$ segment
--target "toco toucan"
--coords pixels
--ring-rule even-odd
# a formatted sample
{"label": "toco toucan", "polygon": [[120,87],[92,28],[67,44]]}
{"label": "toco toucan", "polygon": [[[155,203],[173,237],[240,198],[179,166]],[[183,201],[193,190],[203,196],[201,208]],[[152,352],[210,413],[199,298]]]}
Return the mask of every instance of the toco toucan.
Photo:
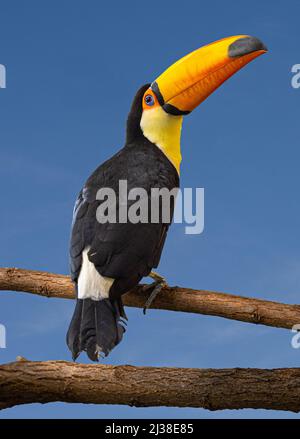
{"label": "toco toucan", "polygon": [[[266,48],[262,42],[256,38],[244,35],[239,35],[222,39],[194,51],[173,64],[153,82],[141,87],[134,98],[127,122],[127,133],[125,146],[116,154],[97,168],[88,179],[80,192],[74,207],[70,246],[70,264],[71,276],[76,288],[77,300],[75,310],[67,335],[67,343],[75,361],[81,351],[86,351],[90,359],[96,361],[101,354],[106,356],[121,340],[125,329],[127,319],[122,304],[122,295],[138,284],[143,277],[151,275],[156,279],[154,291],[165,281],[150,271],[158,266],[169,225],[173,215],[174,203],[170,203],[170,220],[165,222],[161,216],[157,222],[107,221],[99,221],[99,207],[102,202],[97,195],[100,188],[112,189],[116,195],[114,207],[117,213],[121,207],[119,188],[119,181],[126,181],[128,191],[135,188],[144,188],[149,195],[152,188],[166,188],[170,190],[179,187],[179,177],[181,157],[180,146],[180,138],[183,116],[188,114],[194,109],[227,79],[253,59],[266,52]],[[127,210],[132,205],[132,201],[128,200]]]}

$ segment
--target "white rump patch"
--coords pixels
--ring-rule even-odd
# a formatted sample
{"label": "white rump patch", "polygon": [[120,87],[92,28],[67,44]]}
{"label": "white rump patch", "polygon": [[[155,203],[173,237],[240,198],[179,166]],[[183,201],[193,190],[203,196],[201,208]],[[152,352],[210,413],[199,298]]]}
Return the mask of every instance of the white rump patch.
{"label": "white rump patch", "polygon": [[88,254],[89,248],[86,248],[82,254],[82,264],[78,281],[78,299],[92,299],[98,301],[109,297],[109,291],[114,281],[113,278],[101,276],[96,269],[93,263],[88,260]]}

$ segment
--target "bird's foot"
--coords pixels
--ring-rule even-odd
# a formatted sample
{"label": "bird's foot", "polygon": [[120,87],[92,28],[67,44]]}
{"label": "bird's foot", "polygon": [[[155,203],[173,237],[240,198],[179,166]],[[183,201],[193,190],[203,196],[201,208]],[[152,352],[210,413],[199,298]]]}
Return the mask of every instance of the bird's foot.
{"label": "bird's foot", "polygon": [[146,302],[143,309],[143,313],[146,314],[146,310],[149,309],[152,303],[157,296],[164,287],[167,286],[167,283],[164,277],[163,277],[157,273],[152,271],[149,275],[153,280],[154,278],[154,282],[148,285],[144,286],[144,291],[152,290],[151,293]]}

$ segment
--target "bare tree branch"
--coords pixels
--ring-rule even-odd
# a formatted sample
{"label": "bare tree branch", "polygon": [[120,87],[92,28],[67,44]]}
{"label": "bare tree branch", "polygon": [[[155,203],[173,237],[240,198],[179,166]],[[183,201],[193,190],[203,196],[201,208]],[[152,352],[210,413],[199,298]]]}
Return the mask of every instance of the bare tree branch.
{"label": "bare tree branch", "polygon": [[218,369],[166,368],[77,364],[63,361],[34,362],[24,360],[0,366],[0,410],[21,404],[57,402],[107,404],[119,404],[139,407],[160,406],[191,407],[200,407],[212,410],[249,408],[300,411],[300,369],[295,368],[287,369]]}
{"label": "bare tree branch", "polygon": [[[235,295],[202,290],[189,289],[175,286],[177,287],[165,287],[152,304],[152,308],[203,314],[222,317],[235,320],[275,327],[291,329],[294,324],[300,323],[300,306],[243,297]],[[66,298],[70,299],[74,298],[74,288],[69,276],[54,274],[45,272],[10,268],[0,268],[0,290],[22,291],[48,297]],[[123,297],[126,306],[143,308],[148,296],[141,284]]]}
{"label": "bare tree branch", "polygon": [[[32,362],[23,360],[0,366],[0,409],[8,408],[15,405],[38,402],[42,403],[59,401],[63,402],[109,404],[122,404],[141,407],[152,406],[200,407],[212,410],[249,408],[300,411],[300,368],[266,370],[260,369],[195,369],[94,365],[76,364],[62,361]],[[153,304],[154,308],[198,313],[278,327],[289,328],[300,321],[300,306],[248,298],[227,294],[176,287],[166,287]],[[69,277],[50,273],[10,268],[0,268],[0,290],[24,291],[48,297],[74,298],[73,286]],[[143,307],[148,295],[141,284],[123,297],[127,306]]]}

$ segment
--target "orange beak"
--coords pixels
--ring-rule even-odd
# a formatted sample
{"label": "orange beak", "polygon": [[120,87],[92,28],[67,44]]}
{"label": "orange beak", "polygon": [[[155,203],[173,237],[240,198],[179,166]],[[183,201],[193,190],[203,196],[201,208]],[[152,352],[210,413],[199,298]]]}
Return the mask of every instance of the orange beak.
{"label": "orange beak", "polygon": [[152,83],[151,88],[155,94],[160,104],[166,112],[176,115],[188,114],[202,102],[215,90],[224,82],[249,62],[266,52],[268,50],[261,41],[256,38],[245,35],[239,35],[225,38],[200,48],[182,58],[172,65]]}

